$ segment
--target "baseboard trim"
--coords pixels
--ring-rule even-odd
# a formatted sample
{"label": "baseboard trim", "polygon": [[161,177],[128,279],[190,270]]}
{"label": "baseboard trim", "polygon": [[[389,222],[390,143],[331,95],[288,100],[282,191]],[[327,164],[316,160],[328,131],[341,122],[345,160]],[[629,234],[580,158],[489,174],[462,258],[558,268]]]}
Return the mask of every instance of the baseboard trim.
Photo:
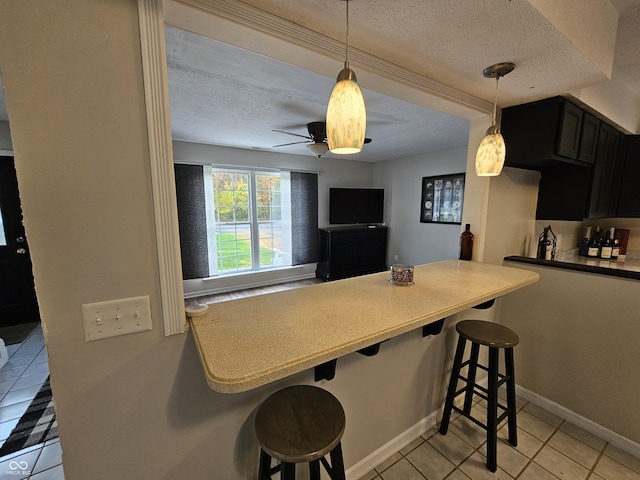
{"label": "baseboard trim", "polygon": [[375,467],[389,458],[424,433],[428,431],[436,425],[440,409],[425,417],[393,439],[347,469],[345,473],[348,480],[355,480],[361,478]]}
{"label": "baseboard trim", "polygon": [[633,441],[574,412],[523,387],[516,385],[516,391],[517,395],[572,423],[586,431],[595,435],[605,440],[614,446],[621,449],[637,458],[640,458],[640,444]]}
{"label": "baseboard trim", "polygon": [[[640,458],[640,444],[633,441],[582,416],[523,387],[516,385],[516,394],[528,401],[572,423],[586,431],[593,434],[637,458]],[[410,443],[419,436],[425,433],[437,425],[441,415],[442,409],[440,408],[424,418],[346,470],[346,480],[356,480],[362,477]],[[462,399],[458,397],[455,402],[460,408]]]}

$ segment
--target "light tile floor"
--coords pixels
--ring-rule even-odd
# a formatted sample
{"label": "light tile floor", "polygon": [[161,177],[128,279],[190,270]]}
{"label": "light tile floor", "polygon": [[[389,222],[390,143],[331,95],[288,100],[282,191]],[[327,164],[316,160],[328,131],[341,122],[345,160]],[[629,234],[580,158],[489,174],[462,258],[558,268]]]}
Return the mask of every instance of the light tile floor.
{"label": "light tile floor", "polygon": [[[482,480],[486,479],[551,480],[640,480],[640,460],[577,426],[519,397],[517,402],[518,446],[514,448],[508,444],[506,421],[499,431],[498,458],[498,469],[494,474],[486,469],[485,461],[486,431],[460,415],[453,416],[447,435],[441,435],[436,427],[415,440],[364,476],[361,480]],[[474,417],[481,418],[487,412],[481,403],[475,403]]]}
{"label": "light tile floor", "polygon": [[[0,370],[0,445],[4,442],[41,387],[49,372],[47,358],[42,330],[38,326],[23,343],[7,346],[9,360]],[[0,480],[6,479],[17,480],[27,479],[34,480],[64,480],[64,473],[62,463],[62,454],[58,438],[42,444],[36,445],[0,458]]]}

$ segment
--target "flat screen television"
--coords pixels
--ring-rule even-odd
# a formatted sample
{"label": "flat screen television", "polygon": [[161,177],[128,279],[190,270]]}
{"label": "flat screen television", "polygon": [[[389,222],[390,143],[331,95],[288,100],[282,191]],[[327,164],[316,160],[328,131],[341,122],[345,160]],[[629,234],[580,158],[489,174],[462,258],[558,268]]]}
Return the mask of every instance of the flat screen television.
{"label": "flat screen television", "polygon": [[378,224],[383,223],[384,195],[384,189],[364,188],[330,188],[329,193],[329,224]]}

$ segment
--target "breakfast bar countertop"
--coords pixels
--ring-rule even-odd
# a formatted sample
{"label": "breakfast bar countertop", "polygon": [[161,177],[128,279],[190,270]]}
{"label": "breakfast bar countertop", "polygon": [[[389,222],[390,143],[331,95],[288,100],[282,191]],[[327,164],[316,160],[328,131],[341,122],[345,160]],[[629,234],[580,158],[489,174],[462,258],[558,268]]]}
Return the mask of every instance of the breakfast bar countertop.
{"label": "breakfast bar countertop", "polygon": [[211,304],[206,315],[190,318],[192,330],[208,384],[213,390],[223,393],[243,392],[316,366],[444,318],[536,282],[539,274],[524,269],[456,260],[449,260],[415,267],[413,286],[391,286],[389,271],[308,286],[301,288]]}

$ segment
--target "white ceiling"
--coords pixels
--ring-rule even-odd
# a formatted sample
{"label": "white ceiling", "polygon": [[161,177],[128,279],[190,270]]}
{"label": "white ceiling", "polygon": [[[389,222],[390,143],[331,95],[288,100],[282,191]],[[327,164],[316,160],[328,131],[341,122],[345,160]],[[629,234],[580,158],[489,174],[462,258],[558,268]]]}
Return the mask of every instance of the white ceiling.
{"label": "white ceiling", "polygon": [[[534,5],[538,0],[478,0],[463,2],[448,0],[417,1],[413,0],[350,0],[350,65],[359,77],[367,108],[367,136],[374,140],[350,160],[379,161],[464,145],[468,142],[468,121],[474,114],[456,116],[423,107],[425,103],[385,90],[381,83],[373,81],[370,75],[407,76],[410,89],[427,83],[427,89],[448,96],[477,112],[490,110],[495,94],[495,81],[482,77],[483,68],[501,61],[514,61],[516,70],[500,81],[500,105],[507,106],[566,93],[609,80],[606,65],[597,65],[605,48],[579,38],[568,38],[562,18],[545,18]],[[184,28],[167,27],[166,34],[172,126],[175,139],[204,143],[304,155],[310,155],[304,144],[276,148],[272,146],[302,140],[272,130],[277,129],[305,135],[307,122],[324,120],[327,102],[344,58],[346,3],[342,0],[253,0],[214,2],[203,0],[169,1],[167,22]],[[640,102],[640,0],[611,0],[611,4],[603,2],[614,20],[608,62],[614,57],[613,75],[623,80]],[[232,29],[249,28],[237,35],[249,37],[256,31],[303,48],[302,60],[294,49],[280,54],[281,45],[270,48],[262,36],[247,41],[220,32],[226,24],[214,23],[210,30],[205,26],[203,10],[232,23]],[[588,22],[595,17],[597,24],[604,24],[602,11],[591,14],[577,13],[578,22],[592,29]],[[170,7],[175,3],[195,5],[199,10]],[[590,30],[587,34],[601,41],[598,33]],[[619,12],[617,44],[614,30]]]}
{"label": "white ceiling", "polygon": [[[359,154],[347,158],[366,161],[378,161],[463,145],[467,142],[469,120],[492,108],[496,82],[482,77],[482,69],[494,63],[511,60],[517,67],[499,82],[501,107],[568,93],[615,78],[624,83],[640,105],[640,0],[576,0],[565,2],[588,6],[567,16],[550,0],[430,0],[350,0],[350,65],[358,76],[368,110],[367,135],[374,140]],[[303,144],[273,149],[274,145],[298,141],[296,137],[271,131],[275,129],[306,135],[307,122],[324,120],[326,104],[344,59],[345,25],[345,2],[341,0],[165,0],[167,58],[172,130],[175,139],[225,146],[303,155],[310,155]],[[0,119],[7,119],[3,98],[0,94]],[[613,71],[608,71],[605,58],[613,58]],[[607,37],[606,28],[617,29],[617,35]],[[589,39],[612,38],[594,45]]]}

